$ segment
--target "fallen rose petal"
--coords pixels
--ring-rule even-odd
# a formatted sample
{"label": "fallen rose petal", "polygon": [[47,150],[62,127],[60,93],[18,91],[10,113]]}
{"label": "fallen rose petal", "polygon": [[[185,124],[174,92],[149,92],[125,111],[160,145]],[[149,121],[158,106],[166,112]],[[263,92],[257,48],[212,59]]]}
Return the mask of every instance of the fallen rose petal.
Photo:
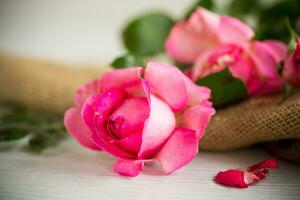
{"label": "fallen rose petal", "polygon": [[137,160],[118,160],[114,167],[114,171],[123,176],[128,176],[133,177],[137,176],[143,167],[144,163],[143,161]]}
{"label": "fallen rose petal", "polygon": [[226,186],[242,188],[247,188],[248,186],[260,181],[261,180],[265,178],[268,174],[269,173],[269,169],[278,169],[279,165],[277,161],[272,159],[267,159],[257,164],[250,166],[245,172],[239,169],[231,169],[223,172],[219,172],[215,177],[215,181],[219,184],[225,185]]}
{"label": "fallen rose petal", "polygon": [[235,187],[246,188],[249,186],[245,183],[244,178],[244,173],[242,170],[236,169],[232,169],[222,172],[220,172],[216,175],[215,180],[218,183],[226,186]]}

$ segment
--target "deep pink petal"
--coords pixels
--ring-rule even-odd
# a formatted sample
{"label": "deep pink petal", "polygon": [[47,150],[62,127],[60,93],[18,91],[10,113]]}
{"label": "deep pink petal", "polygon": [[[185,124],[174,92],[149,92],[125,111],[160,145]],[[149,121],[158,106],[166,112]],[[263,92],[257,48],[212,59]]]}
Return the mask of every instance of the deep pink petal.
{"label": "deep pink petal", "polygon": [[287,55],[288,49],[287,45],[279,41],[273,40],[266,40],[261,42],[266,45],[267,48],[275,59],[275,60],[278,64],[279,62],[284,60],[285,59]]}
{"label": "deep pink petal", "polygon": [[120,147],[128,152],[132,153],[133,155],[137,155],[140,149],[142,142],[142,134],[141,132],[137,132],[132,134],[127,137],[123,138],[119,140],[115,140],[114,143]]}
{"label": "deep pink petal", "polygon": [[234,64],[230,65],[229,64],[229,69],[233,76],[236,77],[240,79],[247,85],[248,82],[250,78],[251,74],[255,69],[251,61],[247,60],[243,58],[239,58]]}
{"label": "deep pink petal", "polygon": [[133,154],[123,149],[117,144],[115,144],[114,140],[108,141],[103,135],[107,136],[108,133],[105,133],[106,130],[105,129],[101,129],[98,134],[93,134],[91,138],[94,143],[102,149],[108,153],[120,159],[134,159],[137,157]]}
{"label": "deep pink petal", "polygon": [[119,89],[110,89],[103,92],[93,95],[86,100],[84,105],[83,106],[81,114],[84,121],[87,126],[95,133],[98,132],[95,130],[96,126],[95,121],[99,124],[103,123],[106,119],[107,120],[110,114],[116,107],[120,105],[125,97],[125,95],[123,91]]}
{"label": "deep pink petal", "polygon": [[181,128],[177,128],[173,133],[157,155],[157,158],[161,164],[164,170],[167,174],[171,173],[187,164],[187,163],[191,162],[198,152],[198,140],[196,135],[195,132],[189,129]]}
{"label": "deep pink petal", "polygon": [[[153,95],[148,92],[148,96],[150,108],[150,114],[149,118],[145,122],[142,138],[142,143],[138,158],[143,159],[149,158],[154,155],[157,151],[169,137],[172,133],[176,125],[175,117],[174,114],[167,104],[162,101]],[[147,87],[146,81],[144,86]]]}
{"label": "deep pink petal", "polygon": [[293,54],[288,55],[284,63],[284,66],[282,75],[284,78],[286,80],[291,84],[295,86],[300,86],[300,68],[297,69],[297,67],[293,59],[295,54],[296,53],[291,53]]}
{"label": "deep pink petal", "polygon": [[130,98],[123,101],[122,105],[119,106],[109,118],[110,122],[109,127],[119,138],[123,138],[128,136],[133,133],[138,132],[142,132],[145,120],[149,117],[150,112],[148,103],[147,98],[143,97],[133,97],[135,98]]}
{"label": "deep pink petal", "polygon": [[198,140],[201,139],[209,122],[211,118],[215,113],[215,109],[213,108],[212,103],[207,100],[204,100],[204,101],[197,105],[187,108],[184,112],[181,118],[183,119],[180,123],[179,121],[180,127],[182,127],[187,128],[195,131],[195,132],[197,136]]}
{"label": "deep pink petal", "polygon": [[227,171],[219,172],[215,177],[215,181],[219,184],[225,185],[226,186],[243,188],[247,188],[248,186],[249,185],[245,183],[244,176],[244,172],[238,169],[232,169]]}
{"label": "deep pink petal", "polygon": [[82,85],[77,91],[75,95],[74,101],[76,106],[80,108],[84,103],[87,98],[94,94],[98,93],[100,90],[99,84],[99,80],[95,80],[90,82],[89,82]]}
{"label": "deep pink petal", "polygon": [[69,109],[65,112],[64,119],[64,124],[68,132],[69,133],[82,145],[91,149],[96,150],[100,150],[100,148],[92,142],[91,137],[92,133],[90,129],[84,123],[81,117],[80,111],[78,108],[74,108],[74,107]]}
{"label": "deep pink petal", "polygon": [[171,107],[174,112],[182,111],[187,104],[188,100],[188,96],[183,73],[177,68],[169,65],[163,64],[158,63],[150,60],[147,64],[145,71],[145,80],[150,83],[151,90],[154,94],[161,98]]}
{"label": "deep pink petal", "polygon": [[114,167],[114,171],[123,176],[126,176],[133,177],[137,176],[143,167],[144,163],[143,161],[137,160],[118,160]]}
{"label": "deep pink petal", "polygon": [[183,21],[176,24],[172,29],[166,41],[165,45],[167,53],[173,58],[178,61],[182,63],[190,63],[194,62],[197,57],[203,52],[208,49],[218,44],[217,36],[219,21],[219,16],[203,8],[198,8],[191,16],[187,22]]}
{"label": "deep pink petal", "polygon": [[100,86],[102,91],[103,91],[114,88],[118,88],[124,90],[129,93],[135,96],[145,96],[143,89],[141,85],[141,76],[143,72],[143,69],[139,67],[134,67],[136,68],[129,68],[114,70],[106,73],[101,76],[100,81]]}
{"label": "deep pink petal", "polygon": [[272,159],[267,159],[257,164],[250,166],[246,172],[243,171],[238,169],[233,169],[218,173],[215,178],[215,181],[220,184],[233,187],[247,188],[248,186],[258,182],[265,178],[268,174],[269,173],[269,169],[278,169],[279,165],[277,161]]}
{"label": "deep pink petal", "polygon": [[249,42],[254,36],[254,31],[248,26],[246,24],[235,18],[227,16],[222,16],[221,19],[220,27],[219,28],[219,33],[220,31],[219,37],[223,44],[241,44]]}

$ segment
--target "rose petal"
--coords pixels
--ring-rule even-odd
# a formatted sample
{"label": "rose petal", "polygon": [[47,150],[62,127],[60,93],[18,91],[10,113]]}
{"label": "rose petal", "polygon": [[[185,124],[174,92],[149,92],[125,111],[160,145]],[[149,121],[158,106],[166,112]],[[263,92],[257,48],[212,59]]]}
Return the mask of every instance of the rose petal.
{"label": "rose petal", "polygon": [[112,155],[120,159],[134,159],[137,157],[131,153],[126,151],[116,144],[115,143],[113,140],[109,141],[102,136],[109,134],[104,132],[106,131],[105,129],[101,129],[98,134],[93,134],[91,138],[94,143],[102,149]]}
{"label": "rose petal", "polygon": [[143,97],[133,97],[135,98],[131,98],[124,100],[124,101],[114,112],[109,118],[111,127],[108,127],[114,130],[112,130],[120,139],[128,136],[134,132],[142,132],[145,120],[149,117],[149,112],[150,112],[148,103],[147,98]]}
{"label": "rose petal", "polygon": [[215,113],[215,109],[213,108],[212,103],[206,100],[197,105],[193,106],[186,109],[183,114],[181,118],[182,118],[182,121],[180,122],[180,126],[186,128],[190,129],[195,131],[197,136],[198,140],[201,139],[209,122],[211,118]]}
{"label": "rose petal", "polygon": [[187,77],[184,77],[184,79],[188,94],[188,105],[191,106],[201,103],[204,100],[208,100],[211,96],[211,92],[209,88],[201,86],[196,85],[196,84]]}
{"label": "rose petal", "polygon": [[265,40],[261,42],[265,45],[275,59],[276,62],[278,63],[285,59],[287,55],[288,49],[287,45],[279,41],[273,40]]}
{"label": "rose petal", "polygon": [[82,120],[81,116],[80,111],[78,108],[74,108],[74,107],[69,109],[65,112],[64,119],[64,124],[68,132],[69,133],[82,145],[91,149],[95,150],[99,150],[102,148],[100,148],[92,142],[91,137],[92,133],[89,128],[89,127],[86,126]]}
{"label": "rose petal", "polygon": [[114,171],[123,176],[128,176],[133,177],[137,176],[143,167],[144,163],[143,161],[137,160],[118,160],[114,167]]}
{"label": "rose petal", "polygon": [[87,98],[94,94],[98,93],[100,90],[99,84],[99,80],[95,80],[90,82],[89,82],[82,85],[77,91],[75,95],[74,101],[76,106],[80,108],[84,103]]}
{"label": "rose petal", "polygon": [[235,187],[246,188],[249,186],[245,183],[244,178],[244,172],[238,169],[233,169],[222,172],[219,172],[215,177],[215,181],[219,184],[221,184],[226,186]]}
{"label": "rose petal", "polygon": [[174,112],[182,111],[187,104],[188,98],[187,89],[185,85],[184,76],[181,71],[177,68],[169,65],[163,64],[158,63],[153,61],[147,63],[145,71],[145,80],[150,83],[151,90],[154,94],[160,97],[171,107]]}
{"label": "rose petal", "polygon": [[[300,86],[300,72],[299,72],[298,71],[295,64],[293,60],[295,53],[291,53],[293,54],[288,55],[286,59],[285,58],[284,66],[283,70],[282,75],[284,78],[286,80],[291,84],[295,86]],[[299,70],[300,71],[300,68]]]}
{"label": "rose petal", "polygon": [[227,16],[222,16],[221,19],[219,30],[220,32],[219,37],[223,44],[242,44],[251,40],[254,36],[254,31],[248,26],[246,24],[235,18]]}
{"label": "rose petal", "polygon": [[242,171],[243,170],[235,169],[229,170],[222,172],[220,172],[216,175],[215,180],[217,183],[228,186],[235,187],[247,188],[248,186],[258,182],[263,179],[268,175],[269,171],[269,169],[278,169],[279,165],[277,161],[272,159],[267,159],[257,164],[250,166],[246,172]]}
{"label": "rose petal", "polygon": [[123,100],[125,96],[124,92],[122,90],[118,89],[110,89],[103,92],[93,95],[86,100],[84,105],[83,106],[81,114],[84,121],[87,126],[95,133],[97,132],[95,123],[97,121],[98,125],[104,122],[108,117],[111,111],[115,109]]}
{"label": "rose petal", "polygon": [[182,128],[177,128],[173,133],[157,155],[157,159],[161,164],[164,170],[167,174],[171,173],[176,170],[182,167],[193,160],[193,158],[197,155],[198,151],[198,140],[194,131],[188,129]]}
{"label": "rose petal", "polygon": [[176,123],[174,114],[168,105],[150,93],[149,88],[146,81],[142,81],[146,92],[148,89],[148,99],[150,107],[150,114],[149,118],[145,121],[142,138],[142,143],[140,151],[137,158],[145,159],[150,157],[157,152],[157,151],[169,137],[172,133],[175,127]]}
{"label": "rose petal", "polygon": [[103,91],[114,88],[118,88],[124,90],[132,95],[137,96],[145,96],[143,89],[141,85],[141,76],[143,72],[143,69],[139,67],[137,67],[133,68],[119,69],[108,72],[102,75],[100,79],[100,86],[102,91]]}
{"label": "rose petal", "polygon": [[219,16],[203,8],[198,8],[191,16],[187,22],[183,21],[176,24],[172,29],[166,41],[165,45],[167,53],[176,60],[182,63],[190,63],[194,61],[202,52],[218,44],[218,40],[216,34],[218,31],[219,20]]}
{"label": "rose petal", "polygon": [[136,133],[134,133],[130,135],[127,137],[123,138],[119,140],[113,142],[121,148],[135,155],[139,152],[141,146],[142,140],[142,133],[140,132]]}
{"label": "rose petal", "polygon": [[277,64],[275,59],[271,53],[270,54],[269,48],[267,45],[261,42],[254,42],[252,46],[252,50],[248,52],[256,67],[259,73],[262,77],[271,78],[277,78],[279,77],[277,69]]}

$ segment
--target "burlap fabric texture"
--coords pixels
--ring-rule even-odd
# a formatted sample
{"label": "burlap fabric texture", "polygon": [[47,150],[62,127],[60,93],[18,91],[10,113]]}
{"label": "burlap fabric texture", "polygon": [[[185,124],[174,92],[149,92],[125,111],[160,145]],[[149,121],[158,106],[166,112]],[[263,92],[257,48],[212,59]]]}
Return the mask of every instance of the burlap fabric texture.
{"label": "burlap fabric texture", "polygon": [[[217,111],[206,131],[205,135],[201,141],[200,148],[204,150],[219,151],[230,150],[265,142],[274,153],[283,158],[300,163],[300,93],[297,93],[287,99],[283,100],[283,96],[279,94],[271,96],[258,97],[250,99],[246,101]],[[76,68],[65,65],[44,61],[13,56],[0,55],[0,101],[10,101],[50,112],[54,112],[62,114],[67,108],[71,106],[74,93],[82,83],[100,76],[103,72],[109,70],[109,68]]]}

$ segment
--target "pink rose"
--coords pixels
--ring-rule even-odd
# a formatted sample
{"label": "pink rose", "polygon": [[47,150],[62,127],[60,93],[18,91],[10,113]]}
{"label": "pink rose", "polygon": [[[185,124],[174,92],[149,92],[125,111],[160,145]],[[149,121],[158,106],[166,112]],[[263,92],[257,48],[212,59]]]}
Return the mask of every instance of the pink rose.
{"label": "pink rose", "polygon": [[203,8],[198,8],[191,16],[189,20],[181,22],[174,26],[166,42],[166,50],[169,55],[179,62],[184,63],[194,63],[192,69],[189,74],[193,80],[197,80],[205,76],[222,70],[228,66],[233,76],[241,79],[246,85],[250,95],[274,92],[280,90],[283,84],[282,78],[278,75],[277,64],[286,57],[287,51],[287,46],[280,42],[272,40],[251,42],[254,36],[252,29],[242,22],[234,18],[226,16],[219,16]]}
{"label": "pink rose", "polygon": [[91,149],[97,150],[101,149],[118,158],[118,162],[115,164],[114,171],[122,175],[129,176],[136,176],[143,167],[143,163],[158,160],[166,173],[171,173],[191,161],[196,155],[198,151],[198,143],[204,133],[206,127],[211,117],[215,112],[211,104],[208,100],[210,97],[210,89],[203,87],[199,87],[186,77],[175,67],[150,61],[144,70],[138,67],[134,68],[115,70],[104,74],[100,79],[84,85],[79,89],[75,97],[75,107],[70,108],[65,114],[64,123],[69,133],[77,139],[79,143]]}
{"label": "pink rose", "polygon": [[295,86],[300,87],[300,39],[297,40],[297,45],[295,51],[290,54],[286,59],[284,63],[283,74],[283,76],[290,84]]}

